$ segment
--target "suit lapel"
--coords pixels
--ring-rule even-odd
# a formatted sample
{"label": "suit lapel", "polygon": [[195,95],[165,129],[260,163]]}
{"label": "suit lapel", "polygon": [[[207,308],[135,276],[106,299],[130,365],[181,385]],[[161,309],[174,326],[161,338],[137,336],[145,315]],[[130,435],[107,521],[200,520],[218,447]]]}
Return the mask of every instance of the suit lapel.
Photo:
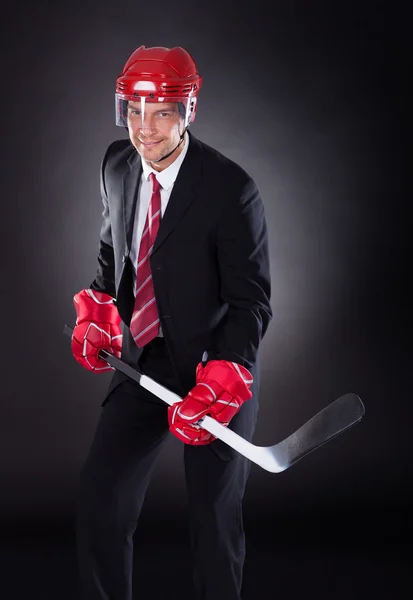
{"label": "suit lapel", "polygon": [[122,182],[123,214],[126,244],[128,251],[130,251],[132,239],[137,201],[140,180],[142,172],[142,168],[140,158],[138,154],[135,152],[128,160],[129,168],[123,177]]}
{"label": "suit lapel", "polygon": [[[153,250],[153,252],[157,251],[182,218],[196,196],[196,189],[201,179],[201,163],[200,156],[202,152],[201,143],[189,133],[189,144],[186,156],[180,168],[160,226]],[[131,247],[138,193],[142,169],[140,157],[136,152],[128,160],[129,167],[123,176],[122,181],[123,214],[126,244],[129,252]]]}
{"label": "suit lapel", "polygon": [[189,144],[186,156],[180,168],[170,197],[163,217],[161,221],[158,233],[154,244],[153,253],[157,251],[180,221],[197,195],[197,186],[201,179],[201,165],[200,154],[202,151],[200,144],[194,136],[189,133]]}

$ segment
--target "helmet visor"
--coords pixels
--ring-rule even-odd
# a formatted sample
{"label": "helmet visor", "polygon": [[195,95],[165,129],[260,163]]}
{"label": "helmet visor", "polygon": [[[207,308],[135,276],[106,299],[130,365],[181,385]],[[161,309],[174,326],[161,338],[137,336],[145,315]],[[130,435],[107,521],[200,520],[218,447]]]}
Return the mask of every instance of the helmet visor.
{"label": "helmet visor", "polygon": [[183,121],[183,127],[185,128],[194,120],[197,97],[161,97],[157,96],[151,97],[131,97],[116,93],[115,97],[116,125],[123,127],[130,127],[142,129],[154,129],[166,126],[172,126]]}

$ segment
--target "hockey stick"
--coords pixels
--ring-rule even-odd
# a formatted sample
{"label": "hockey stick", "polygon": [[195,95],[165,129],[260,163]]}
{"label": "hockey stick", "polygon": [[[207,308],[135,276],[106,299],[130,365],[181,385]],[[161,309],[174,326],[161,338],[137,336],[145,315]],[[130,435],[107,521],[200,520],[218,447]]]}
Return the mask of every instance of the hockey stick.
{"label": "hockey stick", "polygon": [[[274,473],[279,473],[287,469],[314,450],[361,421],[365,413],[365,409],[361,399],[355,394],[349,393],[340,397],[323,409],[281,442],[269,447],[256,446],[209,416],[202,417],[198,424],[247,458],[267,471]],[[135,381],[169,405],[183,399],[151,378],[141,373],[103,349],[99,354],[100,358],[107,361],[110,365]],[[64,333],[71,337],[74,330],[65,324]]]}

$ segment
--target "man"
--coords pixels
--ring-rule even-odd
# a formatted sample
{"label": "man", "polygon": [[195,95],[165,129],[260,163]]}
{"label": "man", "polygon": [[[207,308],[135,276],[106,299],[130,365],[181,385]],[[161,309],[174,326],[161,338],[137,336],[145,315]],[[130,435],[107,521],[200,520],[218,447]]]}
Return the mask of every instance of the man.
{"label": "man", "polygon": [[[170,430],[184,445],[184,462],[189,504],[194,583],[197,600],[239,600],[245,551],[242,517],[242,500],[250,468],[249,461],[195,424],[206,413],[251,441],[257,419],[259,376],[259,346],[271,318],[268,243],[263,205],[255,183],[241,167],[187,132],[194,119],[202,81],[191,55],[182,48],[140,47],[132,53],[116,83],[116,123],[128,129],[129,138],[111,143],[103,159],[101,173],[103,212],[97,275],[91,285],[74,296],[77,318],[72,340],[73,354],[81,365],[97,373],[112,368],[97,356],[103,347],[184,398],[171,407],[116,370],[111,381],[88,458],[82,470],[77,525],[78,552],[82,598],[92,600],[132,600],[133,536],[156,459]],[[180,572],[175,584],[188,573]]]}

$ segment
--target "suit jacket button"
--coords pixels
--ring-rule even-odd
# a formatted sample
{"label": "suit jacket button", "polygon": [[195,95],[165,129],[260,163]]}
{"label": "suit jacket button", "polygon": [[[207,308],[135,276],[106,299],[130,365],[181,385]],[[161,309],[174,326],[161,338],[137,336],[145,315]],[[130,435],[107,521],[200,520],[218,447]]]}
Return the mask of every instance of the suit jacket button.
{"label": "suit jacket button", "polygon": [[126,254],[122,256],[122,263],[125,263],[128,257],[128,255]]}

